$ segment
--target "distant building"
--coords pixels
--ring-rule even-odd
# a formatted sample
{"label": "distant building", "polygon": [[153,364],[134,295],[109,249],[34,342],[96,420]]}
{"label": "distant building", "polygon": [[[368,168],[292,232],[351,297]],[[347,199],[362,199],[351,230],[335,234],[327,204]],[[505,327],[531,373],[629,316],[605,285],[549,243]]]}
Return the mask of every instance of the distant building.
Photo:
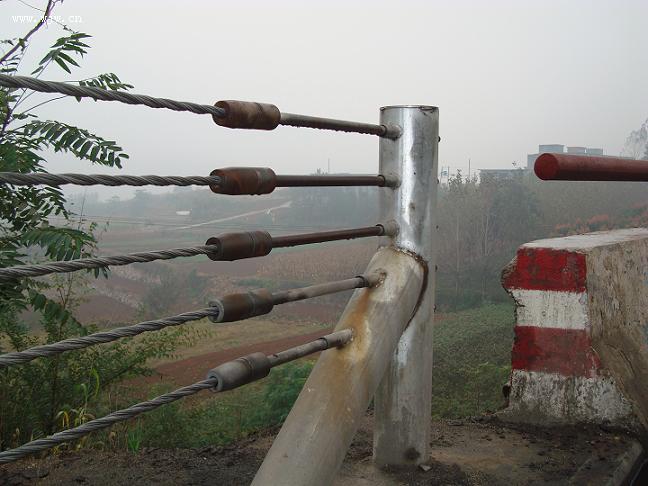
{"label": "distant building", "polygon": [[509,169],[480,169],[480,182],[496,181],[513,180],[517,178],[521,178],[524,174],[526,170],[519,168],[513,168]]}
{"label": "distant building", "polygon": [[[494,181],[511,180],[522,177],[530,172],[533,173],[534,165],[537,158],[544,153],[564,153],[582,155],[605,156],[602,148],[595,148],[579,146],[566,146],[562,144],[539,144],[537,153],[527,154],[527,163],[526,168],[490,169],[480,169],[480,181]],[[443,182],[443,176],[448,174],[442,170],[441,175],[441,179]]]}
{"label": "distant building", "polygon": [[541,144],[539,146],[538,153],[530,154],[527,155],[527,170],[533,170],[536,159],[543,153],[564,153],[580,155],[587,155],[604,156],[603,149],[578,146],[568,146],[565,151],[565,145],[557,144]]}

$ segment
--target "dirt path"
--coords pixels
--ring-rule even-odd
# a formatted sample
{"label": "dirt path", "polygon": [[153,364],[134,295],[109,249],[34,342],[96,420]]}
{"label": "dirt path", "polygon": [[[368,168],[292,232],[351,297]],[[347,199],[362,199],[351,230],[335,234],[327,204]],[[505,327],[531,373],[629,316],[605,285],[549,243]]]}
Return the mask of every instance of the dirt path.
{"label": "dirt path", "polygon": [[183,230],[198,227],[215,223],[219,223],[233,220],[264,213],[268,214],[274,210],[279,209],[286,208],[290,207],[292,201],[290,200],[280,205],[276,206],[259,210],[252,211],[236,215],[223,218],[220,218],[208,221],[175,228],[172,228],[172,230]]}
{"label": "dirt path", "polygon": [[[474,420],[434,422],[431,427],[432,450],[424,468],[393,468],[382,470],[373,467],[371,459],[373,418],[368,414],[363,419],[346,457],[334,486],[428,486],[486,486],[588,484],[604,484],[619,467],[623,467],[627,452],[639,445],[629,437],[604,431],[595,427],[561,428],[547,429],[502,424],[495,418],[480,417]],[[225,447],[214,446],[197,449],[170,449],[146,448],[136,455],[125,451],[105,452],[88,450],[49,456],[43,459],[30,458],[0,467],[0,485],[24,485],[53,486],[76,484],[98,486],[129,485],[163,486],[188,485],[246,486],[250,484],[278,430],[264,431]]]}

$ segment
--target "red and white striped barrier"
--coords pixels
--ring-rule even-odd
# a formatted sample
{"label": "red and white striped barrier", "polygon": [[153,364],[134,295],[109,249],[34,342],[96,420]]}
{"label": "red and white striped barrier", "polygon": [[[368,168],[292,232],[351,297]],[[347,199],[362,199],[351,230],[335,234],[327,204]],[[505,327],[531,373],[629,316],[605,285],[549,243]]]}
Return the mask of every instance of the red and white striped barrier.
{"label": "red and white striped barrier", "polygon": [[648,423],[648,229],[630,229],[535,241],[519,247],[516,258],[503,270],[502,284],[515,300],[516,306],[515,340],[512,352],[512,373],[508,408],[505,414],[517,420],[533,423],[604,423],[622,426],[634,426],[642,422],[645,428]]}

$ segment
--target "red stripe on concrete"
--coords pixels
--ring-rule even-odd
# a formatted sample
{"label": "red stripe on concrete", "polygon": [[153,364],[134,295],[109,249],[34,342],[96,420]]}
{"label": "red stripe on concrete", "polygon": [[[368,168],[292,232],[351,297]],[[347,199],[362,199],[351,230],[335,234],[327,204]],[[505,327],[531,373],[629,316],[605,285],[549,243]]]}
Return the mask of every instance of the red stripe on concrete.
{"label": "red stripe on concrete", "polygon": [[518,250],[515,266],[504,276],[503,283],[504,287],[508,289],[517,288],[521,289],[578,292],[585,292],[586,274],[586,260],[584,254],[563,250],[558,250],[546,248],[527,248],[523,247]]}
{"label": "red stripe on concrete", "polygon": [[586,330],[582,330],[551,328],[545,328],[530,326],[515,326],[515,339],[512,354],[512,369],[561,374],[567,376],[577,376],[592,377],[597,375],[597,371],[600,366],[600,361],[591,347],[591,340]]}

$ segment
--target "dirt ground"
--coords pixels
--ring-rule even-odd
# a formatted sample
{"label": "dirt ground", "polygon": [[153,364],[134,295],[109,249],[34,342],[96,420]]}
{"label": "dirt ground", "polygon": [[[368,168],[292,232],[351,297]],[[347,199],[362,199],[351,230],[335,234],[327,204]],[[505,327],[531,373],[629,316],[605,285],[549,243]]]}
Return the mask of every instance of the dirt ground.
{"label": "dirt ground", "polygon": [[[372,417],[367,415],[355,437],[336,481],[335,486],[440,485],[473,486],[561,484],[604,484],[616,474],[630,452],[639,450],[637,442],[624,435],[595,428],[576,428],[546,429],[504,425],[491,416],[464,421],[445,421],[432,424],[431,454],[425,466],[377,470],[371,463],[372,445],[371,439]],[[273,429],[258,434],[230,446],[167,450],[150,448],[136,453],[83,451],[79,453],[67,453],[42,459],[26,459],[0,468],[0,485],[65,485],[74,484],[104,486],[111,485],[249,485],[277,431]]]}

